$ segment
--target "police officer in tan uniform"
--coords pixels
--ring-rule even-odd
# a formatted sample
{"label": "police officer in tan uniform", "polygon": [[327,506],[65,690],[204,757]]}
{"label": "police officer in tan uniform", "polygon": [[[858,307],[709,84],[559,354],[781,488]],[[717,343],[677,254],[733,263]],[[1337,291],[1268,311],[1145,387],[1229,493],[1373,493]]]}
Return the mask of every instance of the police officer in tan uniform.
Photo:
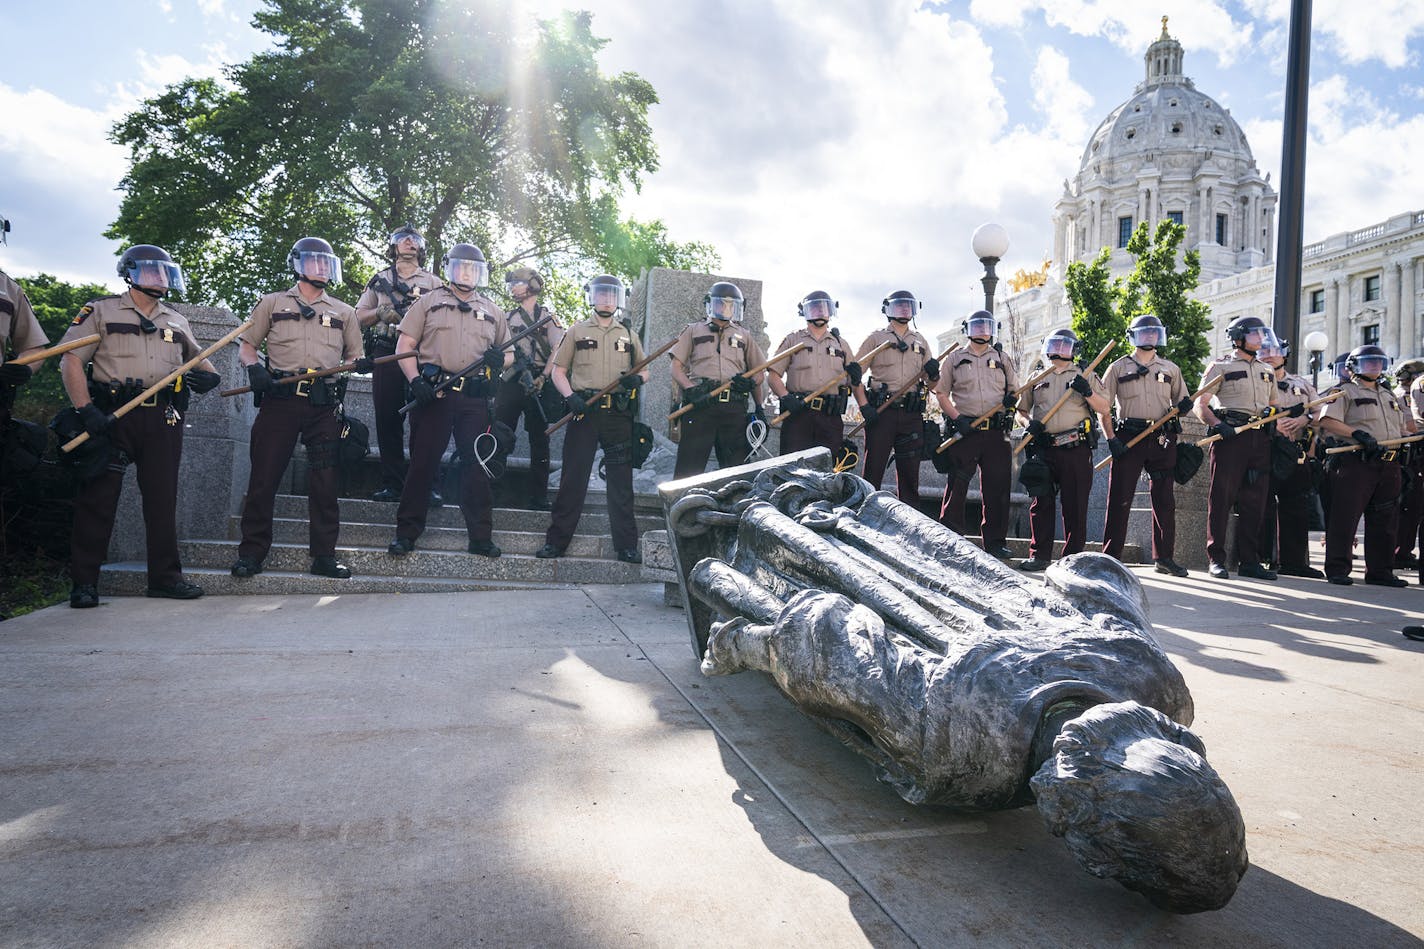
{"label": "police officer in tan uniform", "polygon": [[[1422,566],[1414,552],[1424,514],[1424,449],[1419,442],[1407,447],[1403,471],[1409,472],[1409,482],[1402,497],[1400,520],[1397,532],[1394,564],[1395,568],[1418,568]],[[1420,401],[1419,382],[1424,379],[1424,359],[1414,358],[1395,365],[1396,394],[1403,406],[1406,418],[1406,430],[1411,434],[1421,431],[1420,421],[1424,416],[1424,407]]]}
{"label": "police officer in tan uniform", "polygon": [[[1087,536],[1087,510],[1093,475],[1092,448],[1095,441],[1094,415],[1101,416],[1110,411],[1102,381],[1093,373],[1084,375],[1073,362],[1081,343],[1072,329],[1060,329],[1044,338],[1042,354],[1054,371],[1020,397],[1019,412],[1029,418],[1030,455],[1046,464],[1051,475],[1052,491],[1033,497],[1030,506],[1031,545],[1029,559],[1019,562],[1020,570],[1043,571],[1051,562],[1055,539],[1057,515],[1054,493],[1061,493],[1065,538],[1064,557],[1084,550]],[[1043,418],[1065,393],[1071,393],[1066,402],[1046,423]]]}
{"label": "police officer in tan uniform", "polygon": [[1136,317],[1126,334],[1135,351],[1113,362],[1103,374],[1105,398],[1114,411],[1101,417],[1113,461],[1110,470],[1102,552],[1121,559],[1132,504],[1141,472],[1148,472],[1153,521],[1152,554],[1157,572],[1185,578],[1189,572],[1174,560],[1175,530],[1174,473],[1180,424],[1175,418],[1129,449],[1126,445],[1174,407],[1183,413],[1193,408],[1180,368],[1157,353],[1168,341],[1167,329],[1155,314]]}
{"label": "police officer in tan uniform", "polygon": [[[1287,372],[1288,342],[1263,345],[1256,358],[1273,366],[1276,382],[1276,408],[1285,412],[1273,424],[1271,474],[1259,547],[1263,557],[1271,559],[1272,567],[1279,575],[1323,579],[1325,574],[1309,565],[1308,535],[1310,515],[1310,497],[1314,490],[1314,480],[1307,454],[1314,440],[1316,408],[1295,416],[1288,414],[1293,407],[1313,401],[1318,395],[1309,380],[1300,375]],[[1278,470],[1290,460],[1290,471],[1284,478]]]}
{"label": "police officer in tan uniform", "polygon": [[[633,505],[632,468],[633,425],[640,388],[649,376],[647,368],[629,375],[630,368],[644,357],[638,336],[616,318],[626,296],[622,282],[612,275],[599,275],[584,286],[585,298],[593,314],[570,328],[553,357],[550,382],[565,399],[568,411],[574,414],[565,436],[561,479],[545,544],[535,555],[543,559],[562,557],[579,524],[596,449],[603,447],[611,533],[617,560],[641,564]],[[598,391],[621,379],[620,388],[592,402],[592,398]]]}
{"label": "police officer in tan uniform", "polygon": [[[363,331],[367,356],[373,359],[394,354],[398,336],[397,325],[420,295],[441,287],[441,279],[425,269],[426,247],[424,239],[413,227],[407,225],[390,234],[386,255],[392,266],[371,277],[356,305],[356,316]],[[400,411],[406,400],[405,376],[396,363],[384,363],[371,369],[374,424],[380,459],[382,486],[371,496],[375,501],[394,502],[399,500],[406,470],[404,439],[405,418]]]}
{"label": "police officer in tan uniform", "polygon": [[[1012,467],[1012,454],[1007,433],[1012,426],[1018,399],[1015,392],[1019,384],[1012,360],[992,345],[999,326],[991,313],[980,309],[963,321],[961,327],[969,342],[966,347],[953,353],[942,367],[934,393],[948,424],[945,431],[959,434],[958,440],[943,452],[948,461],[947,481],[941,504],[940,521],[960,534],[967,534],[966,511],[969,487],[977,469],[980,477],[982,513],[981,536],[984,550],[1002,559],[1012,555],[1006,546]],[[974,421],[989,412],[995,412],[988,420],[976,427]]]}
{"label": "police officer in tan uniform", "polygon": [[[453,433],[460,472],[460,508],[467,527],[470,553],[496,559],[502,552],[492,541],[492,495],[490,479],[480,460],[495,453],[490,402],[496,375],[513,362],[513,353],[499,349],[510,337],[504,315],[479,289],[488,286],[488,265],[481,249],[469,243],[457,243],[450,248],[441,263],[447,285],[422,296],[401,322],[397,352],[420,351],[419,366],[412,360],[399,361],[416,405],[411,412],[411,461],[397,513],[396,536],[387,549],[392,556],[408,555],[425,529],[430,489],[441,459]],[[481,365],[439,393],[434,390],[477,361]]]}
{"label": "police officer in tan uniform", "polygon": [[[767,359],[750,332],[743,327],[744,301],[742,291],[731,282],[716,282],[703,297],[707,320],[690,324],[682,332],[670,352],[672,378],[682,390],[683,403],[695,406],[692,411],[682,416],[674,477],[679,478],[702,473],[714,448],[720,469],[744,463],[749,453],[747,396],[753,396],[752,417],[763,420],[761,372],[753,378],[741,374],[763,363]],[[731,388],[714,398],[708,394],[730,380]]]}
{"label": "police officer in tan uniform", "polygon": [[[1271,426],[1263,426],[1237,434],[1235,427],[1273,412],[1278,393],[1273,367],[1257,359],[1257,353],[1266,345],[1280,345],[1273,331],[1259,317],[1248,316],[1235,319],[1226,328],[1234,350],[1209,365],[1202,381],[1203,388],[1219,377],[1223,380],[1214,392],[1205,391],[1197,398],[1197,416],[1222,440],[1212,443],[1208,503],[1207,552],[1211,577],[1228,579],[1226,539],[1230,515],[1234,508],[1239,516],[1236,535],[1239,576],[1274,581],[1277,574],[1262,564],[1258,545],[1269,486]],[[1297,416],[1304,411],[1299,407],[1291,410]]]}
{"label": "police officer in tan uniform", "polygon": [[16,357],[44,348],[48,341],[22,288],[5,273],[0,270],[0,424],[8,420],[17,388],[28,383],[34,372],[32,366],[15,364],[6,360]]}
{"label": "police officer in tan uniform", "polygon": [[[886,328],[870,333],[857,352],[857,360],[872,381],[855,388],[856,399],[865,422],[866,440],[863,477],[879,490],[893,448],[895,454],[898,498],[914,507],[918,505],[919,470],[923,447],[923,416],[928,390],[940,379],[940,368],[924,336],[909,327],[921,307],[910,291],[896,290],[882,301],[882,311],[888,322]],[[894,343],[866,362],[865,357],[873,348],[888,340]],[[888,401],[891,395],[912,380],[919,380],[894,402]]]}
{"label": "police officer in tan uniform", "polygon": [[[529,494],[525,505],[532,510],[548,510],[547,498],[550,463],[550,448],[546,428],[559,417],[546,411],[540,397],[544,386],[548,385],[550,358],[561,342],[565,330],[556,321],[552,320],[538,331],[516,343],[513,364],[501,377],[495,396],[495,417],[513,432],[522,417],[530,448]],[[530,267],[518,267],[505,274],[505,291],[518,305],[505,313],[511,337],[526,330],[544,316],[554,314],[540,302],[545,279]],[[546,404],[558,404],[551,398]]]}
{"label": "police officer in tan uniform", "polygon": [[71,548],[72,608],[98,606],[97,580],[108,549],[126,465],[133,462],[144,505],[149,597],[195,599],[204,591],[183,577],[176,531],[176,499],[183,430],[181,413],[186,410],[190,392],[206,393],[221,381],[208,359],[120,418],[110,414],[202,351],[184,317],[160,301],[171,291],[184,292],[183,272],[164,249],[151,245],[135,245],[123,253],[116,269],[130,288],[123,294],[91,301],[76,316],[61,342],[98,334],[101,341],[66,352],[59,363],[63,384],[89,436],[110,440],[110,464],[81,488],[75,500]]}
{"label": "police officer in tan uniform", "polygon": [[[328,295],[327,288],[341,283],[341,263],[328,241],[307,236],[294,243],[287,261],[298,281],[291,289],[263,296],[251,314],[252,326],[242,335],[239,358],[246,368],[259,410],[250,435],[251,469],[241,521],[242,537],[231,573],[238,578],[260,574],[272,543],[272,521],[277,488],[300,436],[307,455],[310,573],[320,576],[346,579],[352,573],[335,555],[340,525],[338,494],[338,453],[341,422],[338,412],[342,385],[328,377],[289,385],[275,385],[274,380],[362,358],[362,339],[354,308]],[[258,350],[266,342],[265,361]]]}
{"label": "police officer in tan uniform", "polygon": [[[781,403],[781,410],[791,413],[782,425],[780,447],[783,455],[819,446],[827,448],[834,454],[840,451],[844,438],[843,416],[853,387],[860,383],[860,365],[849,360],[848,350],[837,329],[828,325],[838,312],[838,304],[825,291],[810,292],[798,305],[798,313],[807,321],[804,329],[787,335],[774,352],[782,352],[803,342],[807,347],[768,370],[768,384]],[[838,377],[843,377],[839,385],[808,401],[809,395]]]}
{"label": "police officer in tan uniform", "polygon": [[1393,575],[1395,534],[1401,488],[1401,461],[1404,453],[1399,448],[1379,446],[1378,442],[1401,438],[1406,432],[1405,414],[1397,396],[1380,382],[1391,360],[1377,345],[1363,345],[1350,352],[1347,363],[1352,378],[1339,386],[1344,395],[1327,406],[1320,420],[1323,431],[1346,444],[1360,444],[1360,450],[1332,456],[1328,465],[1332,501],[1326,531],[1325,573],[1330,583],[1350,586],[1355,533],[1363,514],[1364,524],[1365,583],[1393,587],[1405,587],[1408,582]]}

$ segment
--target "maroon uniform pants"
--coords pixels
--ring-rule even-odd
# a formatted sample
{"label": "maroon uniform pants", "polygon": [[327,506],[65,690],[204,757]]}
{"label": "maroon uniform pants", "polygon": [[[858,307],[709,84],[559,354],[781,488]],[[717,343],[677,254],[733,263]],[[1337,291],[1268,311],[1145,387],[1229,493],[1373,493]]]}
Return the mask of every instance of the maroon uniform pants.
{"label": "maroon uniform pants", "polygon": [[169,426],[163,404],[150,407],[140,407],[115,420],[111,435],[116,459],[95,478],[83,485],[75,499],[71,549],[71,578],[75,585],[95,585],[108,549],[122,487],[125,466],[118,458],[120,453],[135,465],[145,525],[149,587],[171,586],[182,578],[176,531],[176,496],[182,444],[182,421]]}
{"label": "maroon uniform pants", "polygon": [[750,450],[746,435],[747,417],[747,397],[734,395],[725,403],[714,400],[705,408],[694,409],[682,417],[674,478],[682,478],[703,473],[714,448],[719,468],[727,468],[745,463]]}
{"label": "maroon uniform pants", "polygon": [[400,361],[376,365],[372,371],[372,388],[373,410],[383,486],[397,490],[403,486],[406,469],[404,438],[405,417],[399,411],[406,402],[406,382]]}
{"label": "maroon uniform pants", "polygon": [[1365,579],[1380,579],[1392,576],[1398,503],[1401,487],[1401,471],[1398,461],[1364,460],[1358,451],[1339,456],[1329,475],[1331,486],[1331,506],[1327,521],[1325,567],[1326,576],[1349,576],[1353,562],[1353,540],[1362,515],[1364,520]]}
{"label": "maroon uniform pants", "polygon": [[982,522],[981,533],[985,549],[996,550],[1004,546],[1007,534],[1012,468],[1012,456],[1007,434],[1001,429],[970,432],[945,450],[956,466],[949,474],[941,506],[940,521],[959,534],[967,534],[966,510],[970,484],[977,468],[980,475],[982,506]]}
{"label": "maroon uniform pants", "polygon": [[546,533],[546,542],[562,549],[568,546],[577,529],[586,496],[596,450],[601,446],[606,454],[604,467],[612,539],[615,550],[637,549],[638,535],[633,509],[634,500],[631,461],[633,417],[629,411],[595,409],[569,422],[565,437],[560,484],[552,509],[551,523]]}
{"label": "maroon uniform pants", "polygon": [[[492,492],[489,478],[476,459],[475,439],[490,430],[489,399],[448,392],[444,397],[411,410],[411,459],[397,512],[396,535],[414,542],[425,530],[431,487],[439,469],[441,459],[453,433],[460,474],[460,507],[471,541],[490,541],[492,534]],[[492,452],[492,442],[484,438],[480,446],[483,455]]]}
{"label": "maroon uniform pants", "polygon": [[1269,485],[1271,433],[1263,428],[1243,432],[1232,438],[1216,442],[1211,446],[1210,479],[1208,499],[1207,553],[1211,563],[1227,564],[1226,539],[1230,516],[1234,507],[1239,516],[1236,535],[1236,546],[1239,563],[1261,563],[1258,544]]}
{"label": "maroon uniform pants", "polygon": [[865,429],[866,445],[863,477],[879,490],[893,449],[897,476],[897,495],[900,500],[918,508],[923,421],[922,412],[910,412],[898,407],[888,405],[880,409],[877,420]]}
{"label": "maroon uniform pants", "polygon": [[[1083,551],[1086,542],[1088,501],[1093,477],[1092,453],[1084,443],[1072,446],[1038,449],[1038,454],[1049,466],[1061,505],[1065,537],[1064,556]],[[1030,558],[1036,560],[1052,560],[1057,518],[1055,496],[1034,497],[1030,506],[1030,523],[1031,531]]]}
{"label": "maroon uniform pants", "polygon": [[1271,478],[1267,497],[1259,547],[1260,557],[1285,568],[1302,569],[1310,566],[1308,537],[1313,479],[1310,463],[1303,462],[1295,466],[1290,476],[1285,479]]}
{"label": "maroon uniform pants", "polygon": [[1141,473],[1145,470],[1149,475],[1152,512],[1152,556],[1154,560],[1173,560],[1175,539],[1175,494],[1173,476],[1177,453],[1175,436],[1156,432],[1112,460],[1109,475],[1107,509],[1104,529],[1103,552],[1121,560],[1133,501]]}
{"label": "maroon uniform pants", "polygon": [[242,536],[238,556],[259,562],[264,561],[272,545],[272,523],[277,489],[299,438],[307,451],[309,550],[311,557],[334,556],[340,527],[338,492],[338,443],[341,425],[334,404],[313,405],[307,396],[277,396],[266,394],[250,433],[250,474],[241,520]]}
{"label": "maroon uniform pants", "polygon": [[498,421],[507,425],[513,433],[522,417],[530,446],[529,498],[533,501],[542,501],[547,497],[550,466],[550,453],[549,438],[546,432],[548,425],[557,419],[547,419],[534,393],[526,394],[522,385],[517,380],[499,383],[495,403],[495,416]]}
{"label": "maroon uniform pants", "polygon": [[840,415],[808,408],[790,415],[781,426],[780,450],[783,455],[816,447],[825,447],[834,455],[838,453],[844,438],[844,425]]}

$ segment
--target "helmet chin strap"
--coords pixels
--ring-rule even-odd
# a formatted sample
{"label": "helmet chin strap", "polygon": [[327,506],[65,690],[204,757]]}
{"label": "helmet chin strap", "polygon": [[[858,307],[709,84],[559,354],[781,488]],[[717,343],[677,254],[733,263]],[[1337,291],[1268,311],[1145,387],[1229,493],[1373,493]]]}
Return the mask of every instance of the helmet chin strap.
{"label": "helmet chin strap", "polygon": [[299,282],[303,282],[319,290],[324,290],[329,286],[330,280],[315,280],[303,275],[298,278]]}
{"label": "helmet chin strap", "polygon": [[169,292],[168,288],[160,290],[130,283],[130,287],[156,300],[165,298]]}
{"label": "helmet chin strap", "polygon": [[825,327],[830,322],[826,319],[813,319],[811,320],[806,320],[808,325],[819,327]]}

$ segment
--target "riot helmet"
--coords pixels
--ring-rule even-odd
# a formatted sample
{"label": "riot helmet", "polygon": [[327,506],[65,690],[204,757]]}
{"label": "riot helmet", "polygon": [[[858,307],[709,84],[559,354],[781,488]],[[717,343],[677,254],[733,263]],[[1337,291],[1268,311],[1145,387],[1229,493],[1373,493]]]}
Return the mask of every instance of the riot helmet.
{"label": "riot helmet", "polygon": [[441,265],[443,274],[447,282],[462,291],[469,292],[488,285],[489,267],[484,254],[476,245],[461,242],[454,244],[443,256]]}
{"label": "riot helmet", "polygon": [[978,310],[968,316],[961,324],[962,332],[975,344],[987,344],[992,342],[994,337],[998,334],[999,325],[991,312],[984,310]]}
{"label": "riot helmet", "polygon": [[1145,314],[1138,317],[1131,323],[1127,332],[1127,338],[1136,348],[1153,351],[1166,346],[1169,338],[1167,329],[1156,314]]}
{"label": "riot helmet", "polygon": [[1235,319],[1228,326],[1226,332],[1234,347],[1254,353],[1262,347],[1269,344],[1280,345],[1274,331],[1261,318],[1254,316],[1243,316]]}
{"label": "riot helmet", "polygon": [[711,286],[704,297],[704,307],[707,316],[712,319],[742,323],[744,316],[744,297],[742,291],[735,284],[725,281],[720,281]]}
{"label": "riot helmet", "polygon": [[126,284],[153,298],[161,298],[171,291],[182,293],[186,291],[186,282],[181,268],[164,249],[155,245],[141,244],[130,247],[124,251],[116,266],[117,273],[124,279]]}
{"label": "riot helmet", "polygon": [[545,283],[543,278],[534,268],[524,267],[519,267],[506,272],[504,279],[506,293],[519,304],[532,296],[538,296],[542,293]]}
{"label": "riot helmet", "polygon": [[1078,355],[1081,343],[1074,331],[1068,328],[1064,328],[1055,331],[1044,338],[1042,345],[1042,355],[1049,360],[1060,359],[1066,361],[1070,361]]}
{"label": "riot helmet", "polygon": [[917,315],[920,309],[920,303],[909,290],[896,290],[882,300],[882,313],[890,320],[902,323],[908,323]]}
{"label": "riot helmet", "polygon": [[1391,359],[1379,345],[1366,344],[1358,347],[1351,351],[1346,361],[1346,366],[1353,376],[1357,376],[1370,380],[1375,380],[1389,369]]}
{"label": "riot helmet", "polygon": [[586,304],[598,314],[607,317],[615,316],[623,307],[627,297],[627,292],[623,283],[617,276],[602,274],[591,279],[583,286]]}
{"label": "riot helmet", "polygon": [[336,256],[331,245],[323,239],[314,237],[305,237],[296,241],[290,251],[287,259],[289,267],[299,280],[319,289],[324,289],[332,284],[342,283],[342,267],[340,258]]}
{"label": "riot helmet", "polygon": [[1402,361],[1395,366],[1395,376],[1401,386],[1406,388],[1410,386],[1414,380],[1424,373],[1424,360],[1418,357]]}
{"label": "riot helmet", "polygon": [[798,303],[798,314],[812,325],[823,326],[838,314],[838,301],[833,300],[825,291],[817,290],[810,293]]}
{"label": "riot helmet", "polygon": [[401,250],[400,246],[402,242],[409,241],[413,243],[418,265],[424,267],[427,257],[427,250],[426,243],[423,237],[412,225],[407,224],[390,233],[386,254],[386,258],[393,263],[399,259]]}

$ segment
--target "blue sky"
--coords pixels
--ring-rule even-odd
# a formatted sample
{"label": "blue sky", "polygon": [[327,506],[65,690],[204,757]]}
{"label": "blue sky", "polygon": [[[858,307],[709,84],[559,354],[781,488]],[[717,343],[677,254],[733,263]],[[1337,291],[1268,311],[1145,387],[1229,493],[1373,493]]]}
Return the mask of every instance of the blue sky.
{"label": "blue sky", "polygon": [[[974,227],[995,219],[1010,231],[1012,246],[1000,272],[1035,266],[1051,247],[1050,212],[1064,178],[1072,178],[1092,128],[1142,79],[1142,55],[1169,14],[1169,29],[1186,47],[1185,70],[1201,89],[1230,109],[1245,131],[1260,167],[1278,184],[1288,0],[1176,0],[1149,5],[1136,0],[954,0],[681,0],[677,4],[588,0],[597,32],[612,39],[603,56],[607,71],[632,69],[651,81],[663,99],[652,115],[663,166],[626,205],[640,217],[664,219],[675,238],[710,240],[723,255],[725,272],[763,279],[772,335],[796,325],[795,301],[813,288],[827,289],[842,302],[841,323],[852,336],[880,325],[879,300],[890,289],[908,287],[928,302],[920,324],[930,335],[954,324],[977,302],[979,268],[967,248]],[[0,248],[0,266],[13,274],[52,273],[113,284],[113,244],[99,236],[115,215],[125,155],[103,139],[109,123],[169,82],[245,58],[267,41],[249,25],[257,0],[130,0],[121,16],[96,3],[56,2],[0,5],[8,61],[0,85],[0,211],[14,222],[9,246]],[[1424,7],[1415,0],[1379,0],[1366,8],[1340,0],[1315,0],[1312,51],[1312,135],[1308,153],[1306,241],[1375,223],[1401,211],[1424,209],[1424,184],[1413,170],[1424,151]],[[501,21],[517,25],[566,6],[556,0],[510,0]]]}

